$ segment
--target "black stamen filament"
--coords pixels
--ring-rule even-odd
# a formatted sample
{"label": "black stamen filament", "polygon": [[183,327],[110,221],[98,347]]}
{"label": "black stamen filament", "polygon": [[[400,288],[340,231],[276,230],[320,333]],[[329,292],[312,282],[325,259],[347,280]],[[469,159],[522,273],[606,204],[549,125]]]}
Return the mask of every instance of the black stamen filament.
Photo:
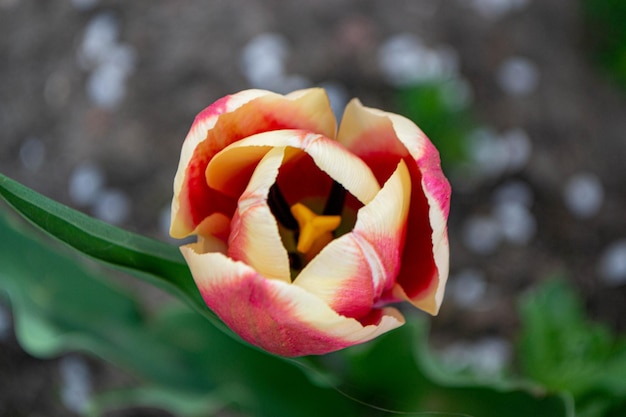
{"label": "black stamen filament", "polygon": [[344,205],[347,191],[341,184],[334,180],[331,188],[330,193],[323,211],[322,215],[341,215]]}
{"label": "black stamen filament", "polygon": [[298,222],[292,214],[289,206],[279,188],[277,183],[274,183],[269,191],[268,200],[268,204],[271,211],[279,222],[286,228],[290,230],[298,230]]}

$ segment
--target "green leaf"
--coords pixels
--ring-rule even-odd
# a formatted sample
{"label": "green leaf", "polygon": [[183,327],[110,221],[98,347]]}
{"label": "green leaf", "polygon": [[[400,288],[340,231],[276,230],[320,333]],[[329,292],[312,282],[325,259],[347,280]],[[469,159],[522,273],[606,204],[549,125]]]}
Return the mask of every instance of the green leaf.
{"label": "green leaf", "polygon": [[427,415],[497,417],[505,416],[510,417],[542,416],[551,417],[572,417],[573,413],[567,396],[549,393],[537,387],[524,382],[512,381],[475,382],[462,377],[441,373],[427,345],[427,327],[424,320],[417,317],[410,317],[405,326],[381,337],[371,344],[349,349],[344,355],[348,354],[345,390],[356,398],[364,398],[383,409],[387,409],[405,413],[419,410]]}
{"label": "green leaf", "polygon": [[237,386],[228,386],[210,393],[192,394],[185,392],[178,392],[155,386],[143,386],[130,388],[114,390],[96,395],[90,402],[86,413],[87,417],[96,417],[103,416],[108,411],[131,408],[140,406],[145,407],[156,407],[170,412],[179,417],[196,417],[213,415],[235,402],[242,394]]}
{"label": "green leaf", "polygon": [[547,282],[525,297],[520,304],[522,323],[522,331],[519,344],[519,352],[521,371],[529,377],[554,391],[563,391],[571,393],[575,398],[577,410],[584,416],[599,416],[626,397],[626,339],[614,335],[607,326],[587,320],[583,303],[567,282],[563,280],[555,280]]}
{"label": "green leaf", "polygon": [[222,330],[236,337],[205,305],[199,293],[188,268],[177,247],[133,233],[124,230],[93,218],[48,198],[0,173],[0,195],[18,212],[32,223],[46,232],[82,253],[130,272],[142,279],[151,283],[180,298],[191,305]]}
{"label": "green leaf", "polygon": [[[4,211],[0,211],[0,289],[7,293],[14,311],[16,335],[23,348],[33,355],[40,357],[51,357],[67,351],[82,350],[93,352],[135,373],[154,379],[170,380],[182,385],[193,385],[177,367],[176,356],[150,338],[139,336],[146,320],[140,305],[128,294],[101,279],[95,271],[88,269],[66,254],[56,250],[25,234],[15,225],[9,223]],[[128,349],[127,344],[132,340],[132,349]]]}

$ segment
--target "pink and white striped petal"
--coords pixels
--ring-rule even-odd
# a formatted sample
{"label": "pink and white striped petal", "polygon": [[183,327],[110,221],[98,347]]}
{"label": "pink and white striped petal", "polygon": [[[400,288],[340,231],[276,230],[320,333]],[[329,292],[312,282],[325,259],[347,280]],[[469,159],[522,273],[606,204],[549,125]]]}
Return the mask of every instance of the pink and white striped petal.
{"label": "pink and white striped petal", "polygon": [[309,89],[295,92],[285,96],[261,90],[249,90],[222,98],[199,114],[191,128],[184,143],[174,184],[174,196],[172,204],[172,220],[170,230],[171,235],[179,238],[194,233],[197,226],[209,215],[218,211],[230,217],[236,203],[230,198],[210,189],[204,180],[206,166],[216,153],[232,143],[257,133],[282,129],[304,129],[334,138],[336,127],[336,122],[326,94],[323,89]]}
{"label": "pink and white striped petal", "polygon": [[408,170],[404,162],[400,161],[395,171],[373,200],[359,210],[353,231],[329,243],[301,272],[293,283],[322,298],[332,308],[340,314],[351,317],[358,318],[365,316],[377,302],[383,292],[392,288],[396,276],[399,270],[405,235],[405,229],[411,193],[411,183]]}
{"label": "pink and white striped petal", "polygon": [[[432,143],[414,123],[404,117],[394,114],[386,113],[392,122],[398,138],[402,142],[416,162],[421,178],[421,187],[427,200],[428,210],[427,215],[430,221],[431,237],[431,247],[435,268],[431,287],[422,291],[410,285],[412,272],[410,264],[404,265],[398,278],[399,286],[412,303],[423,310],[436,315],[442,302],[449,270],[449,245],[447,231],[447,221],[449,213],[451,190],[450,185],[441,168],[439,153]],[[418,247],[419,243],[412,241],[410,246],[405,247],[406,252]]]}
{"label": "pink and white striped petal", "polygon": [[338,142],[323,135],[301,130],[277,130],[279,131],[266,132],[253,135],[232,144],[219,153],[207,168],[207,180],[214,189],[224,193],[235,187],[235,183],[240,185],[244,182],[233,180],[227,175],[218,175],[218,173],[239,172],[250,163],[248,158],[240,158],[240,149],[248,147],[290,147],[302,150],[311,156],[317,166],[329,176],[338,182],[361,202],[365,205],[372,200],[380,190],[378,183],[369,167],[360,159],[347,150]]}
{"label": "pink and white striped petal", "polygon": [[304,289],[279,280],[269,280],[244,263],[235,261],[219,253],[199,253],[195,243],[180,248],[190,268],[195,281],[206,303],[231,329],[245,340],[275,354],[285,356],[297,356],[326,353],[370,340],[403,324],[405,319],[394,307],[371,311],[370,317],[373,323],[364,325],[357,320],[339,315],[322,300]]}
{"label": "pink and white striped petal", "polygon": [[[285,148],[272,148],[258,164],[247,187],[239,199],[238,207],[232,222],[227,255],[232,259],[242,261],[253,268],[268,279],[276,279],[291,283],[289,259],[287,251],[283,245],[276,220],[268,205],[267,201],[270,188],[274,183],[283,160]],[[237,148],[244,153],[247,148]]]}
{"label": "pink and white striped petal", "polygon": [[404,253],[397,281],[397,285],[388,296],[391,299],[406,299],[418,307],[432,314],[436,314],[441,303],[448,273],[449,257],[446,223],[449,211],[450,186],[441,170],[438,152],[421,130],[411,121],[399,115],[365,107],[357,100],[352,100],[347,107],[338,134],[338,140],[368,164],[380,182],[384,181],[391,173],[399,160],[404,160],[407,165],[413,186]]}

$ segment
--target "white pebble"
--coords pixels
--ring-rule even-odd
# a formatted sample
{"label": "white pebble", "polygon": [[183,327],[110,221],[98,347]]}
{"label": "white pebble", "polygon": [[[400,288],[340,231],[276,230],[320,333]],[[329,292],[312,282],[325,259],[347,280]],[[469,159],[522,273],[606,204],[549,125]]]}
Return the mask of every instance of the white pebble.
{"label": "white pebble", "polygon": [[475,216],[468,219],[465,224],[462,234],[464,243],[469,249],[478,254],[485,255],[495,252],[501,242],[502,236],[499,222],[488,216]]}
{"label": "white pebble", "polygon": [[457,371],[469,369],[481,376],[494,376],[500,374],[510,364],[512,356],[512,348],[509,342],[504,339],[495,337],[490,337],[474,342],[459,342],[442,349],[441,358],[446,365]]}
{"label": "white pebble", "polygon": [[505,61],[499,68],[497,74],[497,79],[501,88],[507,93],[514,96],[525,96],[535,91],[539,82],[539,72],[535,64],[526,58],[520,57],[514,57]]}
{"label": "white pebble", "polygon": [[512,356],[512,349],[510,343],[503,338],[493,337],[482,339],[482,340],[475,344],[473,349],[475,368],[481,373],[489,375],[494,375],[504,371],[505,367],[509,364]]}
{"label": "white pebble", "polygon": [[23,166],[28,170],[32,172],[38,171],[42,166],[45,159],[45,145],[39,138],[31,137],[22,143],[19,152],[19,156]]}
{"label": "white pebble", "polygon": [[484,177],[493,178],[500,176],[505,173],[517,172],[524,168],[530,158],[532,145],[526,133],[520,129],[514,129],[499,135],[492,128],[486,127],[481,127],[470,134],[467,140],[468,154],[475,168],[480,175]]}
{"label": "white pebble", "polygon": [[507,150],[508,156],[508,165],[507,170],[510,172],[516,172],[524,168],[530,158],[532,147],[531,142],[526,132],[521,129],[513,129],[503,134],[502,139]]}
{"label": "white pebble", "polygon": [[85,412],[91,397],[92,385],[92,380],[90,371],[84,359],[78,356],[66,356],[59,361],[61,381],[61,398],[65,406],[71,411],[81,414]]}
{"label": "white pebble", "polygon": [[92,163],[84,163],[75,168],[71,174],[69,182],[69,196],[73,203],[79,205],[88,205],[93,203],[101,190],[105,180],[104,174],[100,167]]}
{"label": "white pebble", "polygon": [[534,201],[533,189],[526,183],[519,180],[511,180],[501,185],[494,190],[493,195],[494,204],[513,203],[519,204],[527,208],[531,207]]}
{"label": "white pebble", "polygon": [[598,271],[603,281],[608,284],[617,286],[626,283],[626,239],[622,239],[611,244],[606,248],[600,259],[598,267]]}
{"label": "white pebble", "polygon": [[603,203],[604,197],[604,189],[600,180],[595,174],[589,173],[580,173],[570,178],[566,183],[563,192],[563,196],[566,205],[572,214],[580,218],[589,218],[596,215]]}
{"label": "white pebble", "polygon": [[469,155],[476,167],[484,177],[496,177],[502,174],[508,168],[509,158],[509,150],[506,145],[492,129],[488,128],[480,128],[470,134],[467,143],[469,147]]}
{"label": "white pebble", "polygon": [[107,55],[104,63],[115,66],[116,67],[127,76],[131,74],[135,69],[137,58],[137,53],[133,47],[124,43],[119,43],[112,48]]}
{"label": "white pebble", "polygon": [[122,192],[118,190],[107,190],[98,194],[93,210],[96,217],[106,222],[113,224],[122,224],[129,216],[131,207],[129,198]]}
{"label": "white pebble", "polygon": [[487,285],[483,271],[472,269],[464,269],[451,277],[449,284],[449,292],[451,297],[457,305],[467,308],[478,307],[485,296]]}
{"label": "white pebble", "polygon": [[411,34],[403,33],[392,37],[385,41],[380,48],[378,55],[379,66],[384,76],[390,84],[399,87],[437,80],[445,80],[457,75],[458,71],[458,55],[452,48],[444,47],[434,49],[426,47],[419,38]]}
{"label": "white pebble", "polygon": [[535,219],[526,206],[515,202],[506,202],[498,204],[494,207],[494,217],[498,220],[503,237],[510,242],[522,245],[528,244],[532,240],[536,233],[537,228],[537,224]]}
{"label": "white pebble", "polygon": [[126,94],[126,83],[127,79],[135,69],[136,61],[136,52],[131,46],[118,42],[118,20],[110,13],[101,13],[90,21],[85,31],[83,41],[78,49],[77,57],[79,64],[84,70],[91,71],[87,81],[87,95],[94,104],[105,109],[112,109],[120,103]]}
{"label": "white pebble", "polygon": [[88,24],[84,34],[83,40],[77,52],[77,57],[79,65],[85,70],[90,70],[104,62],[116,46],[119,31],[118,22],[113,13],[103,12],[94,17]]}
{"label": "white pebble", "polygon": [[87,81],[87,93],[92,102],[98,106],[105,109],[114,109],[123,99],[126,92],[126,72],[121,68],[112,64],[105,64],[98,67],[92,72]]}
{"label": "white pebble", "polygon": [[277,79],[282,79],[285,72],[285,61],[289,52],[288,43],[284,36],[273,33],[265,33],[255,37],[246,44],[242,50],[241,61],[243,73],[252,87],[259,88],[266,88],[271,85],[275,84]]}

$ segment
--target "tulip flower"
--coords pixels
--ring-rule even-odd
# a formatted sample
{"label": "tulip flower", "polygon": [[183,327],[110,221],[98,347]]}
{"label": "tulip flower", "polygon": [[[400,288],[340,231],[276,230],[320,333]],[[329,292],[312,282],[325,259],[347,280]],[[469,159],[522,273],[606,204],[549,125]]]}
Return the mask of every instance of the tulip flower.
{"label": "tulip flower", "polygon": [[446,224],[449,210],[450,187],[441,170],[438,151],[415,124],[402,116],[365,107],[356,99],[349,103],[338,128],[324,89],[307,89],[284,95],[258,90],[248,90],[222,98],[198,114],[183,144],[175,181],[170,234],[177,239],[196,234],[198,241],[181,248],[204,302],[241,338],[272,353],[285,356],[323,354],[367,341],[405,323],[402,314],[390,304],[405,301],[433,315],[439,310],[448,273],[449,249]]}

